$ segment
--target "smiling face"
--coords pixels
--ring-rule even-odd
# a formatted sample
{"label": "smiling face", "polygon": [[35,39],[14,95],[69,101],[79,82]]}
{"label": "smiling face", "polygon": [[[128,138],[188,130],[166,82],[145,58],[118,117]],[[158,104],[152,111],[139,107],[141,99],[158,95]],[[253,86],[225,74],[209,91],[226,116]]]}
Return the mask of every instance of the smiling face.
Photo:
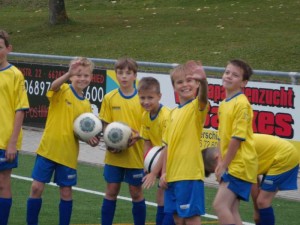
{"label": "smiling face", "polygon": [[157,92],[157,90],[154,86],[153,88],[145,90],[139,90],[138,94],[139,96],[140,102],[142,106],[146,111],[150,112],[151,115],[155,115],[159,109],[160,105],[159,100],[160,102],[161,97],[161,93]]}
{"label": "smiling face", "polygon": [[78,74],[75,75],[70,78],[72,85],[76,92],[81,96],[82,96],[82,92],[90,83],[92,79],[92,75],[91,70],[89,66],[81,66],[80,65]]}
{"label": "smiling face", "polygon": [[198,88],[199,88],[199,82],[194,79],[192,79],[184,68],[180,68],[180,67],[176,69],[171,73],[172,82],[174,89],[174,91],[178,94],[180,103],[182,105],[190,100],[194,99]]}
{"label": "smiling face", "polygon": [[225,89],[227,94],[226,98],[229,98],[233,96],[237,93],[242,91],[242,87],[243,89],[246,85],[248,81],[247,80],[243,80],[244,70],[241,68],[232,64],[228,64],[222,77],[222,82],[223,86]]}

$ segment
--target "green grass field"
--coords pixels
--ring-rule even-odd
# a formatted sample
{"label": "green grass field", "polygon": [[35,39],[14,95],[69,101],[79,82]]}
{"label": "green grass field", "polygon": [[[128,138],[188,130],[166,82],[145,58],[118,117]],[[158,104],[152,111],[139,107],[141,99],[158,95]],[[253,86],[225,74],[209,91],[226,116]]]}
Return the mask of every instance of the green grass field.
{"label": "green grass field", "polygon": [[[102,168],[86,164],[80,163],[78,169],[78,184],[74,189],[73,194],[74,202],[72,218],[72,225],[82,225],[94,225],[100,223],[100,209],[105,189],[105,183],[102,176]],[[12,188],[13,186],[13,204],[10,217],[10,224],[15,225],[24,225],[26,218],[26,202],[29,194],[31,182],[29,180],[35,157],[27,154],[20,154],[19,167],[13,171]],[[40,214],[40,224],[45,224],[50,225],[57,224],[58,216],[59,191],[57,187],[52,185],[47,185],[43,195],[43,205]],[[275,199],[273,206],[276,214],[277,224],[284,225],[299,225],[298,215],[299,209],[299,202],[289,201],[281,199]],[[117,206],[117,210],[115,216],[114,224],[133,224],[131,213],[131,204],[127,186],[123,184]],[[156,187],[149,190],[145,190],[145,197],[148,202],[153,203],[147,206],[147,224],[155,224],[155,217],[156,207],[152,205],[155,201],[155,195]],[[244,221],[248,222],[252,222],[252,203],[241,202],[240,212]],[[215,215],[212,208],[212,201],[216,192],[215,188],[206,187],[206,210],[208,215]],[[216,219],[210,218],[202,217],[203,224],[217,224]]]}
{"label": "green grass field", "polygon": [[241,1],[231,0],[167,0],[119,0],[115,1],[103,0],[65,0],[67,12],[71,22],[62,25],[52,26],[48,24],[48,1],[40,0],[20,0],[16,1],[0,0],[0,28],[8,30],[11,36],[15,52],[48,54],[74,56],[81,55],[89,57],[115,59],[125,55],[131,56],[138,61],[144,61],[170,63],[181,63],[191,59],[201,59],[206,66],[217,66],[224,67],[227,61],[232,58],[241,58],[247,60],[254,69],[286,71],[300,71],[299,57],[300,53],[300,19],[299,15],[300,7],[300,1],[264,0],[245,0]]}

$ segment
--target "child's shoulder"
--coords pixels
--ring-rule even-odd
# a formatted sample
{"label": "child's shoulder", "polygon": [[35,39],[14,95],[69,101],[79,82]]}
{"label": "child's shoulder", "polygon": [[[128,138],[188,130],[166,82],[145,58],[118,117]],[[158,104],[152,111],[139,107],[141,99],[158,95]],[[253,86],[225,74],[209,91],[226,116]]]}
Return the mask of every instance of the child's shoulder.
{"label": "child's shoulder", "polygon": [[115,89],[114,89],[106,93],[105,96],[107,98],[109,98],[117,94],[119,94],[119,89],[117,88]]}

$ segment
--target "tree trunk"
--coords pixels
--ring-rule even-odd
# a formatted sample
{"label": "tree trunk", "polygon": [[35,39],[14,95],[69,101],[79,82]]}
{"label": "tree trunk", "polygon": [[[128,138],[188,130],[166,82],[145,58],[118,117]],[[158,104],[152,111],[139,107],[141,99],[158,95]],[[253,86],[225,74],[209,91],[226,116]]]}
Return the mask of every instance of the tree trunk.
{"label": "tree trunk", "polygon": [[54,24],[52,25],[64,23],[68,21],[69,20],[66,12],[64,0],[49,0],[49,20],[50,24]]}

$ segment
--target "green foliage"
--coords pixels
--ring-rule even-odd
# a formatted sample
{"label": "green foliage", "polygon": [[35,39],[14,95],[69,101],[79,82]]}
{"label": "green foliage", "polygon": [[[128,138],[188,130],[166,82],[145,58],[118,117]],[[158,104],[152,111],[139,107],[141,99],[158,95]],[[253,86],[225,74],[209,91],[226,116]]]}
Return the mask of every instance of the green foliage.
{"label": "green foliage", "polygon": [[14,1],[2,0],[0,11],[1,28],[8,30],[11,34],[14,51],[19,52],[76,56],[81,55],[91,57],[115,59],[127,54],[139,61],[145,61],[175,63],[180,63],[190,59],[201,59],[205,65],[214,66],[224,66],[230,58],[241,58],[248,61],[254,69],[286,71],[300,71],[299,57],[300,53],[300,34],[299,30],[300,20],[299,15],[300,1],[270,0],[266,1],[254,0],[236,1],[230,0],[225,1],[219,0],[171,0],[167,1],[159,0],[147,0],[143,1],[119,0],[114,1],[104,0],[79,0],[65,1],[68,16],[72,20],[65,25],[51,26],[48,22],[48,7],[46,1],[42,0]]}

